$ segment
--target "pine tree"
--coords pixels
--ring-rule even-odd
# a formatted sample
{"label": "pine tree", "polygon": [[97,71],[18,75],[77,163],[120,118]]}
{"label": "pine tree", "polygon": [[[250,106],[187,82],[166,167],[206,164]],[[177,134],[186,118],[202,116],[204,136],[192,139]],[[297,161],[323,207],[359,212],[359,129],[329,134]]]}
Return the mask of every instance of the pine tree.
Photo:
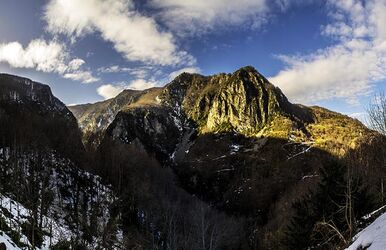
{"label": "pine tree", "polygon": [[293,206],[294,214],[287,229],[285,233],[285,237],[283,242],[287,249],[306,249],[308,248],[314,226],[315,226],[315,217],[312,205],[309,197],[305,197],[301,199],[294,202],[292,206]]}
{"label": "pine tree", "polygon": [[293,216],[285,233],[283,244],[287,249],[306,249],[313,246],[322,247],[329,249],[347,244],[356,228],[356,224],[358,219],[372,209],[372,200],[367,189],[363,184],[360,177],[353,176],[349,168],[335,161],[333,161],[323,167],[320,171],[320,181],[316,190],[301,200],[294,202],[292,207],[294,212]]}

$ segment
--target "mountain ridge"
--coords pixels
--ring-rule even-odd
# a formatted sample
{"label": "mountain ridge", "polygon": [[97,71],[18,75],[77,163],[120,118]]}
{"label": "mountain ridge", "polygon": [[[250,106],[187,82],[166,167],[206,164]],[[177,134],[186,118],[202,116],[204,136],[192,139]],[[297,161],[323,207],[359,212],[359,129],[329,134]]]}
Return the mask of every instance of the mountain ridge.
{"label": "mountain ridge", "polygon": [[[164,87],[150,89],[142,91],[135,91],[137,97],[122,98],[125,94],[125,90],[115,98],[93,104],[80,105],[68,107],[76,116],[86,138],[93,134],[98,134],[98,142],[102,142],[103,134],[112,123],[115,116],[120,112],[129,112],[137,107],[153,105],[169,109],[176,122],[187,126],[199,133],[212,133],[231,132],[240,133],[246,136],[271,136],[286,139],[295,136],[298,141],[310,140],[314,129],[312,125],[318,123],[315,112],[319,114],[319,122],[323,120],[323,117],[334,116],[336,120],[343,119],[347,123],[351,118],[319,107],[307,107],[303,105],[290,103],[282,92],[251,66],[246,66],[230,74],[221,73],[210,76],[205,76],[197,74],[182,73]],[[109,108],[100,107],[102,103],[119,103],[113,100],[121,100],[120,104],[116,105],[112,114]],[[368,131],[365,126],[357,124],[352,118],[353,124],[363,132]],[[88,107],[89,112],[82,113],[78,111],[84,107]],[[101,120],[104,125],[101,130],[96,126]],[[102,116],[109,112],[108,120]],[[95,149],[99,145],[91,141]],[[91,107],[95,107],[96,112],[94,114]],[[87,129],[83,128],[88,125]]]}
{"label": "mountain ridge", "polygon": [[[118,196],[116,202],[105,201],[105,205],[113,206],[107,227],[93,232],[85,222],[85,231],[81,231],[82,237],[87,237],[89,232],[99,237],[101,230],[109,230],[109,223],[113,223],[114,234],[122,229],[129,248],[139,245],[146,249],[151,248],[151,239],[159,237],[159,246],[173,242],[183,249],[198,249],[195,243],[203,234],[185,228],[196,228],[199,218],[214,218],[208,221],[209,228],[226,228],[218,237],[224,249],[275,249],[280,241],[294,211],[293,202],[301,197],[317,190],[324,167],[335,161],[345,162],[369,184],[374,195],[379,195],[380,178],[385,175],[382,165],[386,139],[350,117],[319,107],[309,107],[290,103],[280,90],[271,84],[254,69],[247,67],[230,74],[219,74],[212,76],[183,73],[164,87],[140,91],[125,90],[115,98],[94,104],[80,105],[68,108],[77,116],[78,126],[73,115],[67,116],[68,109],[58,113],[47,96],[30,106],[26,100],[32,96],[29,92],[14,93],[20,86],[25,87],[24,80],[12,82],[14,90],[0,88],[0,96],[7,96],[0,104],[0,119],[7,117],[36,115],[37,121],[31,125],[28,119],[19,125],[21,131],[26,129],[39,137],[58,138],[59,143],[74,136],[75,142],[68,141],[60,144],[67,155],[83,150],[73,146],[81,143],[81,138],[85,146],[84,164],[75,166],[64,159],[58,169],[64,169],[63,178],[69,175],[78,179],[80,186],[76,187],[82,196],[91,197],[95,192],[91,186],[81,186],[87,176],[95,178],[89,173],[79,179],[76,167],[83,168],[102,177],[102,181],[111,184],[112,192]],[[37,155],[53,155],[54,159],[59,159],[52,150],[51,141],[37,140],[46,149],[39,149]],[[12,160],[22,157],[30,159],[32,168],[36,167],[37,154],[15,151]],[[14,131],[17,120],[8,120],[9,126],[4,127],[0,143],[10,134],[14,135],[20,133]],[[54,135],[46,134],[45,130],[28,130],[47,123],[47,131],[55,131]],[[21,140],[11,144],[23,148],[28,144]],[[59,128],[70,122],[70,130]],[[5,143],[1,152],[9,152]],[[65,186],[70,195],[74,188]],[[8,163],[5,167],[14,166],[16,161]],[[86,243],[90,245],[96,244],[89,238]],[[172,224],[174,233],[170,234],[169,228]],[[102,244],[116,244],[114,240]],[[78,225],[75,208],[75,225]],[[88,203],[86,198],[85,205],[99,205]],[[69,135],[68,131],[74,131],[73,136]]]}

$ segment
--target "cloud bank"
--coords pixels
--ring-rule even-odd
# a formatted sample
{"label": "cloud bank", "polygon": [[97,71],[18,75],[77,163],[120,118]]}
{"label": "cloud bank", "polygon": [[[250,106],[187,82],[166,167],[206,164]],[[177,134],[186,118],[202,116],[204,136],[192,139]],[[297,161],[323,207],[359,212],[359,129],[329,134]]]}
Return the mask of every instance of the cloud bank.
{"label": "cloud bank", "polygon": [[358,97],[369,93],[373,84],[386,78],[386,0],[371,0],[367,1],[353,0],[328,0],[329,14],[332,19],[331,23],[322,28],[322,34],[336,40],[335,45],[307,55],[295,56],[278,56],[288,66],[269,80],[278,86],[294,101],[311,103],[332,98],[344,98],[349,104],[356,104]]}
{"label": "cloud bank", "polygon": [[106,99],[108,99],[112,98],[116,96],[121,92],[126,89],[141,90],[148,89],[156,86],[157,82],[153,81],[149,81],[142,79],[137,79],[132,81],[128,84],[122,84],[124,83],[118,84],[105,84],[101,86],[96,90],[98,94]]}
{"label": "cloud bank", "polygon": [[101,36],[104,40],[112,43],[115,50],[120,53],[129,61],[138,61],[150,64],[164,65],[175,65],[184,64],[191,65],[195,63],[195,59],[186,52],[179,49],[171,33],[161,30],[153,18],[143,15],[136,11],[133,1],[127,0],[84,0],[80,1],[76,0],[50,0],[45,8],[44,18],[47,23],[47,30],[54,34],[64,34],[74,38],[95,32]]}
{"label": "cloud bank", "polygon": [[25,48],[18,42],[0,43],[0,62],[6,63],[15,68],[31,68],[41,72],[52,73],[57,73],[66,78],[80,81],[84,83],[89,83],[97,81],[99,78],[94,77],[91,72],[81,70],[81,66],[86,62],[79,58],[71,59],[65,45],[55,41],[46,41],[42,39],[34,39]]}
{"label": "cloud bank", "polygon": [[240,0],[236,1],[232,0],[175,0],[150,0],[150,6],[157,10],[159,18],[172,30],[181,35],[194,35],[205,32],[212,31],[217,27],[231,26],[235,26],[243,24],[247,22],[249,23],[248,27],[258,27],[265,22],[268,10],[267,1],[265,0]]}

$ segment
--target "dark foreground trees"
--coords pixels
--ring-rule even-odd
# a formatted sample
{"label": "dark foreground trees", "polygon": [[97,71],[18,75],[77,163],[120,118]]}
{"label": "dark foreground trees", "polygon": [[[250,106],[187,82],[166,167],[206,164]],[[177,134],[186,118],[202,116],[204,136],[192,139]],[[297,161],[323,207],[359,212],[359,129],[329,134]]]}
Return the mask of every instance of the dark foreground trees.
{"label": "dark foreground trees", "polygon": [[283,242],[284,249],[308,249],[311,247],[318,249],[333,249],[346,246],[350,241],[356,232],[358,220],[373,209],[373,200],[369,193],[365,184],[363,184],[360,177],[354,175],[349,167],[346,167],[337,162],[332,162],[321,169],[321,180],[315,192],[310,193],[293,204],[294,213],[286,232]]}

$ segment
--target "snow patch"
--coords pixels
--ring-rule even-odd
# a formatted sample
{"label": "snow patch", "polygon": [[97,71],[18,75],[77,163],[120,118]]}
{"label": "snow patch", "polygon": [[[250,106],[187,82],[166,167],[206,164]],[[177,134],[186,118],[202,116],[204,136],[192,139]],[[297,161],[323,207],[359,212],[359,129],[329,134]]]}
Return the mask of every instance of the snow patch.
{"label": "snow patch", "polygon": [[9,236],[4,233],[5,232],[0,231],[0,243],[4,243],[6,245],[6,249],[9,250],[21,250],[21,248],[18,248],[16,245]]}
{"label": "snow patch", "polygon": [[375,250],[382,250],[386,249],[386,213],[385,213],[379,217],[372,223],[367,227],[360,232],[354,237],[354,242],[345,250],[356,250],[360,249]]}
{"label": "snow patch", "polygon": [[230,147],[230,154],[232,154],[232,155],[237,153],[238,152],[239,152],[241,145],[235,144],[231,144]]}

